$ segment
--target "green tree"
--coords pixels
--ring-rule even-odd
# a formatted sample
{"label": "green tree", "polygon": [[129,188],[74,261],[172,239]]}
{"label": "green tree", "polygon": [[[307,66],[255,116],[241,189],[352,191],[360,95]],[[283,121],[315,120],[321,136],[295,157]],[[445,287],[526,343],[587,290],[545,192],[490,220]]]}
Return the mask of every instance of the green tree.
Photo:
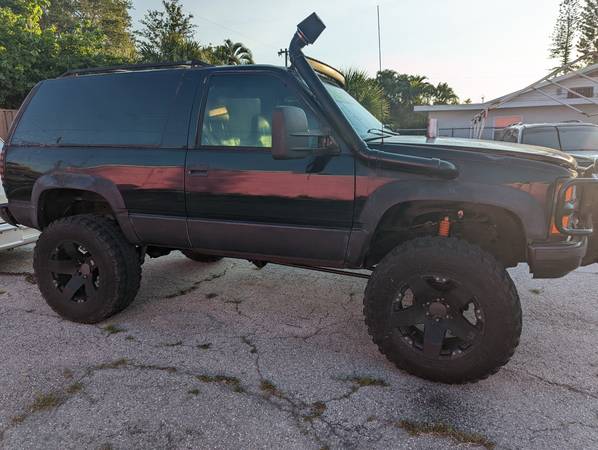
{"label": "green tree", "polygon": [[382,88],[376,79],[369,78],[365,71],[353,68],[350,68],[342,71],[345,78],[347,92],[351,95],[363,106],[382,122],[387,121],[389,114],[389,103]]}
{"label": "green tree", "polygon": [[581,55],[585,55],[584,59],[586,63],[591,64],[598,62],[598,0],[586,0],[585,4],[581,12],[579,27],[579,32],[580,36],[577,45],[577,50]]}
{"label": "green tree", "polygon": [[578,33],[578,28],[580,17],[580,8],[578,0],[562,0],[559,7],[559,13],[552,36],[552,43],[549,52],[551,58],[556,59],[559,63],[559,67],[570,63],[574,58],[575,43]]}
{"label": "green tree", "polygon": [[76,68],[103,65],[112,60],[103,52],[104,34],[91,28],[87,22],[68,32],[58,33],[54,26],[42,27],[42,19],[51,4],[46,0],[11,0],[0,5],[0,107],[17,108],[31,88],[42,79],[54,77],[67,70]]}
{"label": "green tree", "polygon": [[[386,69],[378,73],[377,79],[385,94],[390,106],[390,124],[395,128],[407,129],[412,128],[425,128],[427,121],[427,114],[423,113],[414,112],[414,105],[430,104],[436,102],[449,101],[456,101],[456,96],[451,88],[445,83],[441,83],[437,86],[432,85],[425,76],[419,75],[400,74],[395,71]],[[440,91],[436,90],[440,86]]]}
{"label": "green tree", "polygon": [[446,83],[442,82],[437,85],[434,89],[434,94],[433,104],[459,104],[459,98],[456,94],[454,90]]}
{"label": "green tree", "polygon": [[251,50],[243,44],[239,42],[234,42],[229,39],[226,39],[223,45],[218,46],[213,49],[215,59],[221,64],[230,65],[253,64],[254,62]]}
{"label": "green tree", "polygon": [[130,61],[136,59],[136,52],[135,43],[131,30],[132,22],[129,11],[132,6],[131,0],[51,0],[50,4],[42,18],[41,23],[42,28],[53,28],[57,34],[71,34],[83,29],[87,32],[102,34],[103,51],[106,55],[123,62]]}
{"label": "green tree", "polygon": [[193,16],[184,12],[179,0],[162,0],[163,10],[149,10],[141,21],[143,29],[137,33],[139,37],[138,42],[140,57],[143,62],[171,62],[198,59],[206,59],[206,56],[211,57],[209,49],[204,48],[194,40],[196,27],[192,22]]}

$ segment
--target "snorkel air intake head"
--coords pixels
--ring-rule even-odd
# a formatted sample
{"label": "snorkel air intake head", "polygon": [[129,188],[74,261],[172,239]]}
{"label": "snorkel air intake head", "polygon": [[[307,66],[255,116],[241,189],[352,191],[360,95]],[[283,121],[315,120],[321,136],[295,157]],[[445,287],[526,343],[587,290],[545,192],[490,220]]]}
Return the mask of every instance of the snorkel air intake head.
{"label": "snorkel air intake head", "polygon": [[301,48],[314,43],[325,29],[325,25],[316,13],[314,12],[300,23],[297,27],[297,30],[292,41],[300,48]]}

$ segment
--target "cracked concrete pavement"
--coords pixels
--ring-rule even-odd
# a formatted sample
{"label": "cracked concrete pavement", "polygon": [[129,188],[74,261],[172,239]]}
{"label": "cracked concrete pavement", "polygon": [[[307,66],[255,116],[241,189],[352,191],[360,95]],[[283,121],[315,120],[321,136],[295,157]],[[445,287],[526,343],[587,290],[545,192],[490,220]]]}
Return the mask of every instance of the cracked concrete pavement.
{"label": "cracked concrete pavement", "polygon": [[481,446],[501,448],[598,448],[598,304],[596,300],[598,266],[589,266],[559,280],[531,280],[524,265],[511,271],[520,293],[524,311],[524,328],[520,347],[509,365],[492,378],[473,385],[447,386],[423,381],[395,369],[377,350],[367,334],[361,314],[364,280],[270,265],[259,271],[249,262],[227,259],[211,265],[192,262],[177,252],[165,258],[145,261],[140,294],[128,310],[97,326],[78,325],[60,319],[43,301],[31,276],[31,245],[0,254],[0,449],[243,448],[415,448],[457,448]]}

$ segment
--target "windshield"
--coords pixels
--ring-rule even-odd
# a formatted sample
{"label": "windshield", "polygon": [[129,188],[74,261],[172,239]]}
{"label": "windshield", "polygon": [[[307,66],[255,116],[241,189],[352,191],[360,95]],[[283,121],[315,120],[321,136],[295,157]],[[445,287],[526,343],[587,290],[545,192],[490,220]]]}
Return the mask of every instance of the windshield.
{"label": "windshield", "polygon": [[585,150],[598,151],[598,127],[586,126],[573,126],[571,127],[563,127],[559,129],[562,151],[576,151]]}
{"label": "windshield", "polygon": [[383,126],[381,122],[377,119],[355,99],[349,95],[346,91],[341,88],[325,82],[324,85],[332,97],[358,134],[364,139],[370,138],[381,135],[380,130]]}

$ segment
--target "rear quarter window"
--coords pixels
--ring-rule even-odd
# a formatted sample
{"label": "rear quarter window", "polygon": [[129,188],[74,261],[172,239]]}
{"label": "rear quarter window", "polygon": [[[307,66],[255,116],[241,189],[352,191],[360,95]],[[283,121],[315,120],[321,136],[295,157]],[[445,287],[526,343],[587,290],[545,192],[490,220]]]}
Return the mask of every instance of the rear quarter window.
{"label": "rear quarter window", "polygon": [[556,127],[539,127],[535,128],[528,128],[523,131],[522,143],[532,145],[546,147],[560,150],[560,145],[559,136]]}
{"label": "rear quarter window", "polygon": [[29,103],[15,131],[12,141],[12,145],[41,145],[58,146],[62,145],[85,146],[159,146],[182,78],[182,71],[149,72],[73,77],[44,81]]}

